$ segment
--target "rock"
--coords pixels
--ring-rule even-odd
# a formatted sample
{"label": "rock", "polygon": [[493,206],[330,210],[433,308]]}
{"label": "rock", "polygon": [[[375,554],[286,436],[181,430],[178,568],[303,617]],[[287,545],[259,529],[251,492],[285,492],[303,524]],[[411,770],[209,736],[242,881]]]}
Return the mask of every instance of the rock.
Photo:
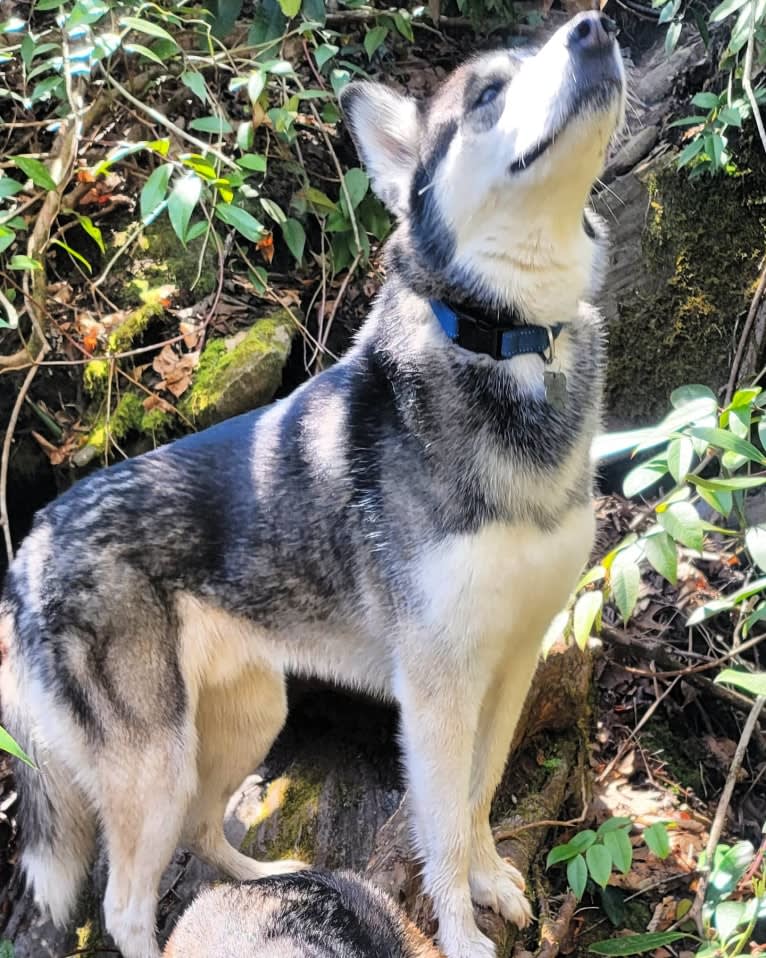
{"label": "rock", "polygon": [[656,144],[659,136],[659,130],[657,126],[651,125],[641,129],[638,133],[627,140],[617,151],[611,159],[601,179],[603,183],[608,183],[618,176],[625,174],[635,167],[646,157]]}
{"label": "rock", "polygon": [[258,319],[248,331],[233,337],[211,339],[205,346],[191,387],[179,405],[180,410],[202,427],[232,417],[269,402],[281,383],[283,367],[288,355],[292,339],[297,329],[296,323],[285,310],[268,316]]}

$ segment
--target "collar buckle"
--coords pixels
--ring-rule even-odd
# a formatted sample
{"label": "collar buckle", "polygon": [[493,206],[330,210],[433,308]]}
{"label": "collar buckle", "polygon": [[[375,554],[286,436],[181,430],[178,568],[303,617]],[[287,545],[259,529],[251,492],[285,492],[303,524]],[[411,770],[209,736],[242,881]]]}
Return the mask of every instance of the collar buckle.
{"label": "collar buckle", "polygon": [[544,326],[547,335],[548,343],[547,351],[542,354],[543,361],[547,365],[551,365],[555,359],[555,349],[556,337],[553,330],[550,326]]}

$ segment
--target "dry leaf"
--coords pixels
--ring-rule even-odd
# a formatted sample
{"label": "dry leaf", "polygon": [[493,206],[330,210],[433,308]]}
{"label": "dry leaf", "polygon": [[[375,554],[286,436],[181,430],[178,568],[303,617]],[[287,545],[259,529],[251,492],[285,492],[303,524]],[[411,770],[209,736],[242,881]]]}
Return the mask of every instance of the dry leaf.
{"label": "dry leaf", "polygon": [[167,343],[155,358],[152,365],[156,372],[162,377],[162,381],[157,384],[157,389],[165,389],[178,398],[186,391],[191,383],[192,372],[199,360],[199,352],[194,352],[179,354]]}

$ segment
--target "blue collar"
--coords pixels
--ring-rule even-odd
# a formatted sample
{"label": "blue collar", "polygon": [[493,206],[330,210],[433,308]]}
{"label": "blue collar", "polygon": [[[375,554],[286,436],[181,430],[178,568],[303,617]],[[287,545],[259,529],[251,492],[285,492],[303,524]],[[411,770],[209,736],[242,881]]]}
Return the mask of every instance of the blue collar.
{"label": "blue collar", "polygon": [[484,317],[479,318],[463,311],[459,312],[438,300],[429,300],[430,306],[445,333],[454,343],[469,351],[488,355],[495,359],[509,359],[515,356],[527,354],[538,354],[548,362],[552,359],[554,342],[562,331],[564,324],[558,323],[550,327],[535,325],[520,325],[518,321],[504,325],[490,322]]}

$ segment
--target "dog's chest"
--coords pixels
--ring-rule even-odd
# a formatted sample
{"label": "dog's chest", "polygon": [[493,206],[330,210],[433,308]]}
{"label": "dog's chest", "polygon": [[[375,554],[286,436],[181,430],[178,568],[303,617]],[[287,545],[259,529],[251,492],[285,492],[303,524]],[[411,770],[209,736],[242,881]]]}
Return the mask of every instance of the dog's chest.
{"label": "dog's chest", "polygon": [[421,596],[424,625],[442,631],[457,632],[479,643],[496,640],[539,642],[545,629],[557,612],[562,609],[589,555],[594,535],[594,519],[591,505],[572,510],[554,531],[546,532],[530,524],[491,523],[474,534],[453,536],[423,556],[417,570],[417,585]]}

